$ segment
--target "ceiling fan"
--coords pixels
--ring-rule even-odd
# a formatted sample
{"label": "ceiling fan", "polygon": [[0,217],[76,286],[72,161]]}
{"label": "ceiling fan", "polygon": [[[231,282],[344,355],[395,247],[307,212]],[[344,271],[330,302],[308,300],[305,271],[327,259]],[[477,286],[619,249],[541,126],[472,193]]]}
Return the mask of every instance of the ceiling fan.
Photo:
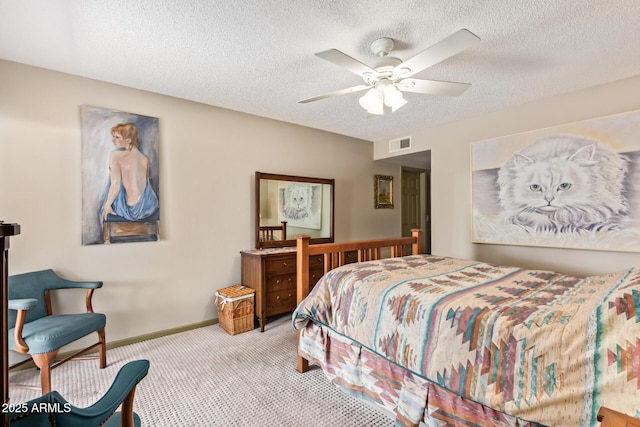
{"label": "ceiling fan", "polygon": [[410,92],[433,95],[456,96],[464,92],[471,84],[465,83],[420,79],[412,78],[412,76],[470,47],[481,40],[467,29],[462,29],[426,49],[412,58],[403,62],[400,59],[388,56],[394,46],[394,41],[390,38],[380,38],[372,42],[370,48],[373,54],[384,59],[376,68],[372,68],[336,49],[332,49],[317,53],[317,56],[344,68],[362,78],[363,84],[302,100],[298,103],[306,103],[369,89],[367,93],[359,100],[360,105],[370,114],[377,115],[383,115],[385,105],[395,111],[407,103],[400,92]]}

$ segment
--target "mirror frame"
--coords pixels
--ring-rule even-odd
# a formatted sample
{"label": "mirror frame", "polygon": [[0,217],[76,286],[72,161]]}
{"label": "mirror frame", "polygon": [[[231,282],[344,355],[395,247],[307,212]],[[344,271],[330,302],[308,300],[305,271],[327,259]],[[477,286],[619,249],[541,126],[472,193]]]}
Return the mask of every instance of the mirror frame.
{"label": "mirror frame", "polygon": [[272,241],[260,241],[260,233],[259,229],[260,225],[260,181],[264,179],[271,180],[323,184],[330,185],[330,225],[329,229],[330,233],[330,237],[310,238],[310,244],[325,243],[334,243],[334,237],[335,190],[335,179],[329,179],[287,175],[258,172],[255,172],[255,249],[278,247],[283,247],[296,246],[295,236],[293,239],[288,239]]}

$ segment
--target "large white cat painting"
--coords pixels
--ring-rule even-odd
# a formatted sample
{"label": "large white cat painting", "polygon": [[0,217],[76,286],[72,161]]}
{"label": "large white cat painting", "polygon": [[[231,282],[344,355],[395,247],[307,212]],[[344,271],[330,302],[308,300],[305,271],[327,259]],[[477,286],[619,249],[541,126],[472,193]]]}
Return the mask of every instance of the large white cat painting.
{"label": "large white cat painting", "polygon": [[627,160],[595,141],[584,137],[569,135],[554,135],[540,139],[516,154],[499,169],[498,178],[500,204],[504,210],[502,215],[505,222],[519,226],[528,231],[547,231],[562,233],[583,230],[604,230],[619,229],[628,211],[628,203],[623,189],[627,170]]}
{"label": "large white cat painting", "polygon": [[476,243],[489,243],[640,252],[640,111],[599,118],[478,142],[471,143],[472,189],[472,241]]}

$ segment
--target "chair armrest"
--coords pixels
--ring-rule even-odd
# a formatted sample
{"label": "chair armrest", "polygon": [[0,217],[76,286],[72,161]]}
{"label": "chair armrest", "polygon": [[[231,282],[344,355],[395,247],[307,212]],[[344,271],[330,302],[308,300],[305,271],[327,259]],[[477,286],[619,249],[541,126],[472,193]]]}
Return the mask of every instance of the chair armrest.
{"label": "chair armrest", "polygon": [[33,298],[28,298],[24,299],[16,299],[8,300],[8,309],[13,310],[28,310],[35,307],[37,304],[38,300]]}
{"label": "chair armrest", "polygon": [[73,288],[96,289],[102,287],[103,283],[102,281],[73,281],[61,278],[58,278],[58,283],[56,289]]}
{"label": "chair armrest", "polygon": [[[92,299],[95,289],[102,287],[102,282],[74,282],[77,283],[82,283],[88,286],[76,286],[58,287],[53,290],[78,288],[79,289],[86,289],[85,303],[87,312],[93,314]],[[50,292],[48,289],[45,293],[45,297],[47,309],[47,314],[52,314],[51,303],[48,294]],[[96,286],[90,286],[94,284]]]}
{"label": "chair armrest", "polygon": [[13,282],[14,286],[27,287],[35,292],[39,292],[47,290],[70,288],[77,288],[94,289],[102,287],[103,281],[78,281],[66,279],[61,277],[52,269],[36,271],[9,276],[9,287]]}
{"label": "chair armrest", "polygon": [[123,406],[123,412],[128,412],[122,414],[123,419],[132,418],[133,398],[133,394],[136,386],[147,374],[150,364],[148,360],[137,360],[128,363],[121,368],[108,391],[99,400],[89,407],[85,408],[73,408],[71,412],[78,420],[87,419],[95,420],[100,419],[104,420],[111,416],[122,403],[126,400],[130,403]]}
{"label": "chair armrest", "polygon": [[[56,412],[55,417],[58,425],[73,426],[102,425],[118,408],[123,402],[128,403],[123,405],[123,425],[127,425],[125,419],[133,419],[132,405],[135,388],[138,382],[146,376],[149,366],[149,360],[137,360],[128,363],[121,368],[108,391],[94,404],[85,408],[78,408],[71,405],[57,391],[53,391],[26,403],[26,408],[32,408],[34,403],[58,403],[57,408],[64,408],[64,411]],[[14,419],[20,421],[27,421],[25,426],[29,425],[28,420],[18,420],[21,418],[40,415],[36,413],[30,414],[28,412],[19,414],[9,414],[12,426]]]}
{"label": "chair armrest", "polygon": [[[56,275],[52,272],[55,276],[55,285],[49,288],[52,289],[86,289],[87,293],[85,298],[86,308],[87,312],[93,313],[92,298],[94,290],[102,287],[103,283],[102,281],[74,281],[62,278]],[[50,313],[52,312],[48,306],[47,312]]]}
{"label": "chair armrest", "polygon": [[47,315],[53,314],[50,296],[51,291],[70,288],[83,289],[87,290],[86,304],[88,312],[93,312],[91,305],[91,294],[94,290],[102,287],[103,281],[79,281],[66,279],[59,276],[51,269],[48,269],[9,276],[8,289],[16,288],[21,290],[19,294],[12,295],[14,299],[30,297],[44,295],[44,300],[39,303],[44,305]]}
{"label": "chair armrest", "polygon": [[14,335],[13,339],[16,350],[21,353],[28,354],[29,348],[24,340],[22,333],[25,322],[27,311],[32,308],[36,307],[38,300],[33,298],[27,298],[25,299],[16,299],[8,300],[8,307],[9,309],[18,311],[14,328]]}
{"label": "chair armrest", "polygon": [[[56,280],[55,286],[50,289],[74,289],[72,288],[86,289],[87,291],[86,297],[85,299],[87,312],[93,313],[92,298],[94,290],[102,287],[103,283],[102,281],[74,281],[62,278],[56,275],[55,274]],[[48,313],[51,313],[50,309],[48,309]]]}

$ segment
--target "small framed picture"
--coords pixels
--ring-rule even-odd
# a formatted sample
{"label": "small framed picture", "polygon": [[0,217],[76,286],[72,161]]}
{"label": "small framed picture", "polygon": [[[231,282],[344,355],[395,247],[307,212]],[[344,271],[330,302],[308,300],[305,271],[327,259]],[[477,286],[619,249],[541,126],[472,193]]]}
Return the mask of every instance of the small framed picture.
{"label": "small framed picture", "polygon": [[374,184],[374,193],[375,207],[376,209],[383,208],[393,208],[393,176],[375,175]]}

